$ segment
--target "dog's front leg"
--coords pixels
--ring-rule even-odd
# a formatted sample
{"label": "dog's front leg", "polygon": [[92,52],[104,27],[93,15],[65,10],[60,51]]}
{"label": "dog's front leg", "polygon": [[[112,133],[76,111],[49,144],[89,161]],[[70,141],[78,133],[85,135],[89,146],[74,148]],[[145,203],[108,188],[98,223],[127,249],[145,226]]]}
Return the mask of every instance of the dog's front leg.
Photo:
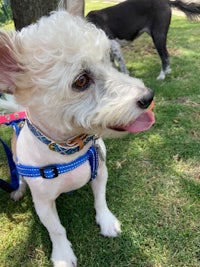
{"label": "dog's front leg", "polygon": [[77,266],[77,261],[76,256],[75,256],[71,247],[71,243],[69,241],[66,236],[66,232],[63,226],[61,225],[56,208],[56,205],[54,200],[44,200],[44,197],[40,199],[38,199],[38,193],[34,198],[33,191],[32,193],[36,211],[41,221],[48,231],[52,242],[52,260],[54,264],[54,267],[73,267]]}
{"label": "dog's front leg", "polygon": [[122,52],[121,47],[119,43],[113,39],[110,40],[111,48],[111,60],[112,58],[115,63],[115,60],[118,64],[119,68],[121,72],[129,75],[129,72],[126,66],[126,65]]}
{"label": "dog's front leg", "polygon": [[107,168],[104,162],[102,162],[100,167],[98,171],[98,176],[91,182],[91,186],[93,191],[94,197],[94,202],[96,213],[96,223],[100,225],[101,233],[101,235],[114,237],[118,235],[121,231],[120,223],[110,210],[108,209],[106,201],[106,186],[108,174],[107,172]]}

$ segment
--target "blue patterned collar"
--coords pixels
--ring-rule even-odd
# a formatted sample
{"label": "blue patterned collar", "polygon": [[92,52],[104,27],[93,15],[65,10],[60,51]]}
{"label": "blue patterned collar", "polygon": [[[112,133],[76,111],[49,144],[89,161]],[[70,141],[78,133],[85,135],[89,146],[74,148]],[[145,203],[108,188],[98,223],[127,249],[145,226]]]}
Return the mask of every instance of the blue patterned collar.
{"label": "blue patterned collar", "polygon": [[74,136],[68,139],[61,143],[57,143],[50,139],[46,136],[35,126],[31,123],[29,119],[26,119],[27,124],[31,132],[42,142],[48,146],[50,150],[57,152],[64,155],[69,155],[79,151],[87,144],[92,140],[94,140],[98,138],[94,135],[81,134],[81,135]]}

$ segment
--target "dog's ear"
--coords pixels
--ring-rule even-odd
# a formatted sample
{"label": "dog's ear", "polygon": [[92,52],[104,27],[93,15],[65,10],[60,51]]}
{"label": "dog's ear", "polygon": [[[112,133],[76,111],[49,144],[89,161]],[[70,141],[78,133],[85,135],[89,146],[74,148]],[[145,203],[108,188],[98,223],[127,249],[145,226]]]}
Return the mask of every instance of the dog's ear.
{"label": "dog's ear", "polygon": [[19,57],[19,53],[17,49],[20,45],[18,41],[17,34],[16,32],[6,33],[8,32],[0,31],[0,92],[5,93],[10,93],[10,94],[14,93],[15,89],[15,81],[16,77],[19,73],[23,71],[21,67],[20,66]]}
{"label": "dog's ear", "polygon": [[76,16],[79,16],[84,17],[84,10],[85,4],[85,0],[61,0],[59,6],[59,8],[67,10],[68,12]]}

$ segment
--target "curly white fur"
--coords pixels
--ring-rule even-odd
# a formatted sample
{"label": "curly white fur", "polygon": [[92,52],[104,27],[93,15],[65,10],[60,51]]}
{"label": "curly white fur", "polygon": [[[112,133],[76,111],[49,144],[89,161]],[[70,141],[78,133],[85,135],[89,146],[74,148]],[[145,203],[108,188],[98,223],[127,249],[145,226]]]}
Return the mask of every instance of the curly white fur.
{"label": "curly white fur", "polygon": [[[41,18],[39,22],[28,27],[17,33],[0,32],[0,88],[3,93],[8,92],[14,94],[17,103],[26,109],[32,122],[43,132],[53,140],[57,141],[63,141],[69,137],[80,133],[95,134],[102,136],[121,136],[120,132],[112,130],[113,125],[127,125],[144,112],[137,104],[138,100],[148,93],[148,89],[144,86],[143,82],[118,72],[112,66],[109,59],[110,46],[109,41],[103,32],[91,24],[64,11],[56,11],[49,17]],[[86,163],[71,172],[59,175],[57,179],[49,180],[41,178],[31,179],[24,177],[30,188],[37,213],[41,221],[47,227],[53,245],[52,258],[55,266],[71,267],[76,265],[76,258],[72,250],[71,245],[66,236],[66,232],[59,220],[55,205],[55,200],[61,193],[79,188],[90,180],[90,165]],[[79,152],[69,156],[59,154],[51,150],[31,133],[26,124],[21,132],[17,141],[17,157],[20,162],[27,165],[42,166],[58,163],[69,162],[86,152],[91,143],[87,145]],[[101,229],[101,233],[106,236],[115,236],[121,232],[120,223],[107,207],[105,193],[107,178],[107,169],[104,161],[100,161],[97,178],[91,183],[95,199],[96,219]],[[77,90],[73,85],[77,78],[83,72],[87,72],[91,83],[83,90]],[[106,153],[103,141],[99,138],[98,142],[104,154]],[[11,194],[15,199],[21,196],[22,190]]]}

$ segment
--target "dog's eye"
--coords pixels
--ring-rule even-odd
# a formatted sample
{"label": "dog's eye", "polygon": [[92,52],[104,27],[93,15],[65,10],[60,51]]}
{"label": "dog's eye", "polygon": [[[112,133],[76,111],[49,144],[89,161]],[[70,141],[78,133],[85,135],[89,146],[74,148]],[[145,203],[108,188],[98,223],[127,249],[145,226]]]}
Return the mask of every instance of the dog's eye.
{"label": "dog's eye", "polygon": [[77,90],[82,91],[86,90],[89,86],[91,84],[92,80],[88,73],[86,72],[83,73],[77,77],[75,81],[72,86],[73,86],[73,88]]}

